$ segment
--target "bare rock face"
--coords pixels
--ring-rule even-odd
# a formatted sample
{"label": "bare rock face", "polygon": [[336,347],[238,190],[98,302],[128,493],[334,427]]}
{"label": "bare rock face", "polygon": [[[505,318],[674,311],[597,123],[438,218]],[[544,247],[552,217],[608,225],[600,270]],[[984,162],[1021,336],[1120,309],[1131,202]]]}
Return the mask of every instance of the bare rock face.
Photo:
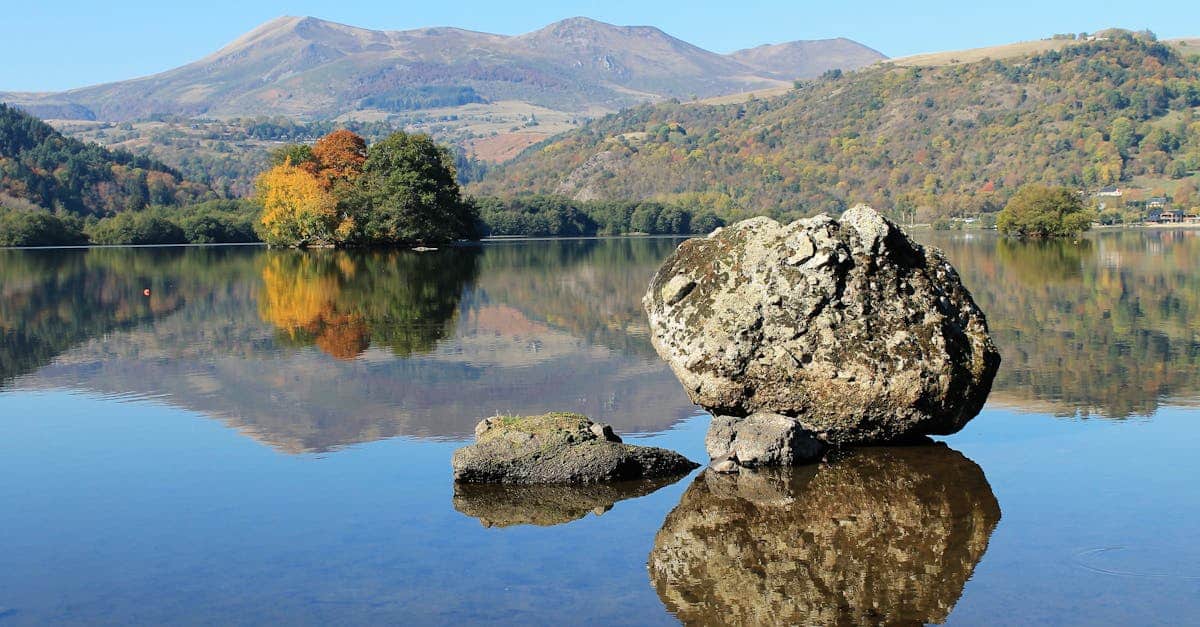
{"label": "bare rock face", "polygon": [[765,411],[793,419],[804,429],[833,445],[893,442],[931,434],[951,434],[961,429],[983,407],[1000,360],[988,332],[985,318],[940,250],[922,247],[869,207],[857,206],[836,220],[824,215],[783,225],[768,218],[753,218],[682,244],[657,272],[644,299],[656,350],[669,364],[694,401],[718,416],[737,418]]}
{"label": "bare rock face", "polygon": [[455,482],[471,483],[562,484],[629,480],[676,476],[686,473],[699,466],[675,452],[659,448],[624,444],[608,425],[594,423],[584,416],[567,413],[553,413],[540,416],[524,417],[496,417],[483,420],[475,427],[476,443],[456,450],[452,458]]}
{"label": "bare rock face", "polygon": [[651,580],[665,606],[686,625],[914,625],[945,622],[985,551],[1002,512],[980,467],[944,445],[856,449],[835,463],[725,475],[708,471],[696,478],[659,530],[647,563]]}

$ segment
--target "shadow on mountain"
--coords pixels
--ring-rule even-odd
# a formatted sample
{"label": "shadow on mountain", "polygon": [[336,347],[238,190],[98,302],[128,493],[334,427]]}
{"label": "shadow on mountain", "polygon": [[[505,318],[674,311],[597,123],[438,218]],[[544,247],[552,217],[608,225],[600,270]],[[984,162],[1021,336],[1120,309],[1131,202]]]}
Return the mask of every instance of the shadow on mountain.
{"label": "shadow on mountain", "polygon": [[687,625],[737,624],[742,625],[801,624],[837,625],[942,623],[948,616],[984,552],[1002,513],[981,468],[961,454],[939,443],[921,446],[859,449],[830,464],[736,475],[702,474],[693,482],[659,530],[648,562],[651,580],[666,608]]}
{"label": "shadow on mountain", "polygon": [[479,520],[486,527],[506,527],[520,525],[551,526],[582,519],[589,513],[599,516],[612,509],[617,502],[647,495],[676,482],[685,475],[646,480],[615,482],[584,485],[536,485],[454,484],[453,506],[458,512]]}

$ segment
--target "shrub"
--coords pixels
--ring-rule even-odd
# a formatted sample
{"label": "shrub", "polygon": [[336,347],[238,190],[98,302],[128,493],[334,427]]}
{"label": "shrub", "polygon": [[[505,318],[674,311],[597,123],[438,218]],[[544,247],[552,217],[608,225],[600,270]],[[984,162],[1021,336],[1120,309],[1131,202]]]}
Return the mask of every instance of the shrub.
{"label": "shrub", "polygon": [[153,245],[186,243],[185,234],[179,226],[154,212],[148,211],[126,211],[100,220],[86,231],[93,244],[116,245]]}
{"label": "shrub", "polygon": [[86,243],[87,239],[83,233],[81,221],[77,218],[66,216],[59,216],[43,209],[8,209],[0,206],[0,246],[48,246],[77,245]]}

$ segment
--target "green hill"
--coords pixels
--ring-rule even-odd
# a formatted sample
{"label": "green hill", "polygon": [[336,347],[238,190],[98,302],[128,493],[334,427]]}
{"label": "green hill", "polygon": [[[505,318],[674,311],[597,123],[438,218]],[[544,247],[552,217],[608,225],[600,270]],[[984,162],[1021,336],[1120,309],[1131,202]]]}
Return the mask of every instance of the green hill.
{"label": "green hill", "polygon": [[1179,202],[1194,194],[1195,171],[1200,167],[1200,57],[1183,55],[1187,48],[1158,43],[1152,35],[1110,30],[1094,40],[1015,57],[946,65],[901,67],[887,62],[849,74],[830,72],[779,97],[718,105],[669,103],[642,106],[604,117],[577,130],[533,146],[471,188],[477,194],[549,193],[585,200],[654,200],[693,203],[721,210],[726,217],[762,213],[784,216],[841,210],[859,201],[895,211],[898,216],[922,218],[997,209],[1021,185],[1034,182],[1089,188],[1138,182],[1173,188]]}
{"label": "green hill", "polygon": [[101,216],[127,210],[139,210],[151,205],[180,205],[201,199],[210,193],[207,187],[185,181],[178,172],[154,160],[67,137],[40,120],[15,108],[0,103],[0,206],[32,205],[80,216]]}

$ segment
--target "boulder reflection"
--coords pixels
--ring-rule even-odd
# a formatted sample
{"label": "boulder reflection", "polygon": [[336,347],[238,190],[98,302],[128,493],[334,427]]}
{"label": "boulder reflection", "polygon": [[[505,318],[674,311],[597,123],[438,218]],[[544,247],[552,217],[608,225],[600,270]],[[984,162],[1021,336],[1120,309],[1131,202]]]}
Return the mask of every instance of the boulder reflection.
{"label": "boulder reflection", "polygon": [[653,479],[583,485],[518,485],[454,484],[453,507],[464,515],[478,519],[486,527],[506,527],[518,525],[552,526],[580,519],[591,513],[599,516],[612,509],[617,502],[647,495],[678,481],[683,475]]}
{"label": "boulder reflection", "polygon": [[686,625],[834,624],[915,624],[944,622],[960,596],[964,586],[986,550],[990,536],[1000,518],[1000,508],[980,467],[944,444],[859,450],[832,464],[736,475],[701,474],[691,485],[659,531],[649,558],[650,577],[663,603]]}

